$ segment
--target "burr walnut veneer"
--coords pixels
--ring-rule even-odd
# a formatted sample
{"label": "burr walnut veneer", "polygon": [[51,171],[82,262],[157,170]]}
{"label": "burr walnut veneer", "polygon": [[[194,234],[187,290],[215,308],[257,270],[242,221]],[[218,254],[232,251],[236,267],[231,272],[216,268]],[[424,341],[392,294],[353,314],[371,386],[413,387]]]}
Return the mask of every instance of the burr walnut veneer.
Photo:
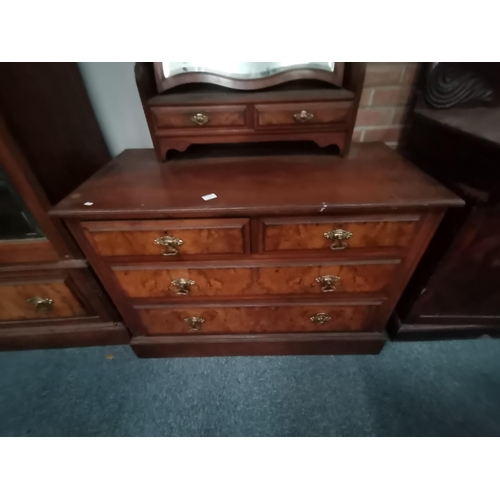
{"label": "burr walnut veneer", "polygon": [[[158,162],[152,150],[127,150],[51,210],[53,214],[64,219],[133,334],[132,347],[139,356],[183,356],[281,354],[378,353],[385,342],[384,328],[388,317],[448,206],[461,205],[461,200],[385,146],[376,144],[353,147],[347,158],[309,155],[225,158],[175,159],[166,163]],[[218,197],[205,202],[201,196],[214,192]],[[68,313],[79,313],[68,304]]]}

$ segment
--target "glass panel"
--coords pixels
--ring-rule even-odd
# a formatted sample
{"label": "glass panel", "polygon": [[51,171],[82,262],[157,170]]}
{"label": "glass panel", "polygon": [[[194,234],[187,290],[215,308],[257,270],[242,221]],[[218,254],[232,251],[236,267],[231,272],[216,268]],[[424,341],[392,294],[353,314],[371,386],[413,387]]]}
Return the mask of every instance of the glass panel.
{"label": "glass panel", "polygon": [[315,69],[334,72],[335,62],[217,62],[163,62],[163,70],[165,78],[183,73],[194,72],[207,72],[230,77],[244,79],[256,79],[265,77],[289,70],[294,69]]}
{"label": "glass panel", "polygon": [[25,206],[23,201],[10,181],[0,164],[0,240],[6,240],[42,238],[43,234],[30,213]]}

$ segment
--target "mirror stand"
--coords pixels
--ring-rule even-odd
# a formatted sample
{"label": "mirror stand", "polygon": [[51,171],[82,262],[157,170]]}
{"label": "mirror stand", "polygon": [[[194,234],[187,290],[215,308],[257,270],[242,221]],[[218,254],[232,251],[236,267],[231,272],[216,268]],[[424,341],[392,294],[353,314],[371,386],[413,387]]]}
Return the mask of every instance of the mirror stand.
{"label": "mirror stand", "polygon": [[[304,63],[308,65],[328,65],[329,70],[313,67],[294,66],[290,68],[281,63],[235,63],[224,71],[194,66],[195,71],[184,71],[188,66],[171,66],[165,71],[165,63],[136,63],[135,70],[137,84],[158,160],[165,161],[169,150],[185,151],[191,144],[216,144],[291,141],[312,141],[321,147],[337,145],[342,157],[348,152],[364,79],[365,63]],[[180,65],[189,63],[168,63]]]}

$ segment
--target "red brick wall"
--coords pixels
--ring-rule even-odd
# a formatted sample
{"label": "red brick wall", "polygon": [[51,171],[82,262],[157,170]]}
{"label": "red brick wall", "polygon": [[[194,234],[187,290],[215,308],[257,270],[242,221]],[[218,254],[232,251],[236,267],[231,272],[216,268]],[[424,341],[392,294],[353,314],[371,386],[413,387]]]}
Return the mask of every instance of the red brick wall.
{"label": "red brick wall", "polygon": [[365,80],[353,136],[353,142],[365,142],[382,141],[393,147],[397,146],[401,133],[402,125],[407,106],[412,94],[419,63],[367,63]]}

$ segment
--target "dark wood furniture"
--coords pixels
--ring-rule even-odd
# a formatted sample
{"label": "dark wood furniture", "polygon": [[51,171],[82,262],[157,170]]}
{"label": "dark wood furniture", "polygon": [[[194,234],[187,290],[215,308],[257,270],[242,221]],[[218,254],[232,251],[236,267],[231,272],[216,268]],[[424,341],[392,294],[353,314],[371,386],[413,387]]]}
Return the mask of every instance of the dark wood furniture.
{"label": "dark wood furniture", "polygon": [[99,285],[77,245],[63,224],[47,215],[48,209],[109,160],[109,154],[94,115],[76,64],[0,64],[0,188],[1,221],[0,234],[0,350],[127,343],[130,338],[115,309]]}
{"label": "dark wood furniture", "polygon": [[[136,63],[136,79],[157,157],[160,161],[164,161],[169,150],[184,152],[192,144],[237,143],[271,141],[312,141],[322,147],[332,145],[338,146],[341,156],[348,153],[364,79],[365,63],[338,63],[339,71],[328,77],[330,82],[339,82],[338,86],[317,80],[319,71],[307,70],[295,72],[293,77],[301,80],[269,88],[261,89],[263,85],[272,85],[286,81],[290,76],[283,73],[269,77],[268,83],[243,82],[245,90],[233,90],[218,86],[229,84],[223,78],[209,74],[183,74],[172,77],[175,87],[163,85],[157,69],[156,79],[152,63]],[[157,82],[161,89],[168,88],[166,92],[158,95]],[[204,82],[196,86],[193,81]]]}
{"label": "dark wood furniture", "polygon": [[441,225],[401,299],[390,325],[390,331],[395,339],[418,340],[470,337],[486,334],[497,335],[500,331],[500,194],[500,107],[470,107],[444,109],[433,109],[419,98],[411,115],[403,153],[417,165],[466,200],[464,208],[450,210]]}
{"label": "dark wood furniture", "polygon": [[[308,155],[247,157],[183,157],[161,164],[152,150],[126,150],[52,209],[51,214],[63,218],[133,333],[132,348],[142,357],[175,356],[365,353],[378,353],[385,343],[384,325],[448,206],[462,206],[460,199],[382,144],[355,145],[347,158]],[[205,202],[201,196],[215,192],[217,197]]]}

